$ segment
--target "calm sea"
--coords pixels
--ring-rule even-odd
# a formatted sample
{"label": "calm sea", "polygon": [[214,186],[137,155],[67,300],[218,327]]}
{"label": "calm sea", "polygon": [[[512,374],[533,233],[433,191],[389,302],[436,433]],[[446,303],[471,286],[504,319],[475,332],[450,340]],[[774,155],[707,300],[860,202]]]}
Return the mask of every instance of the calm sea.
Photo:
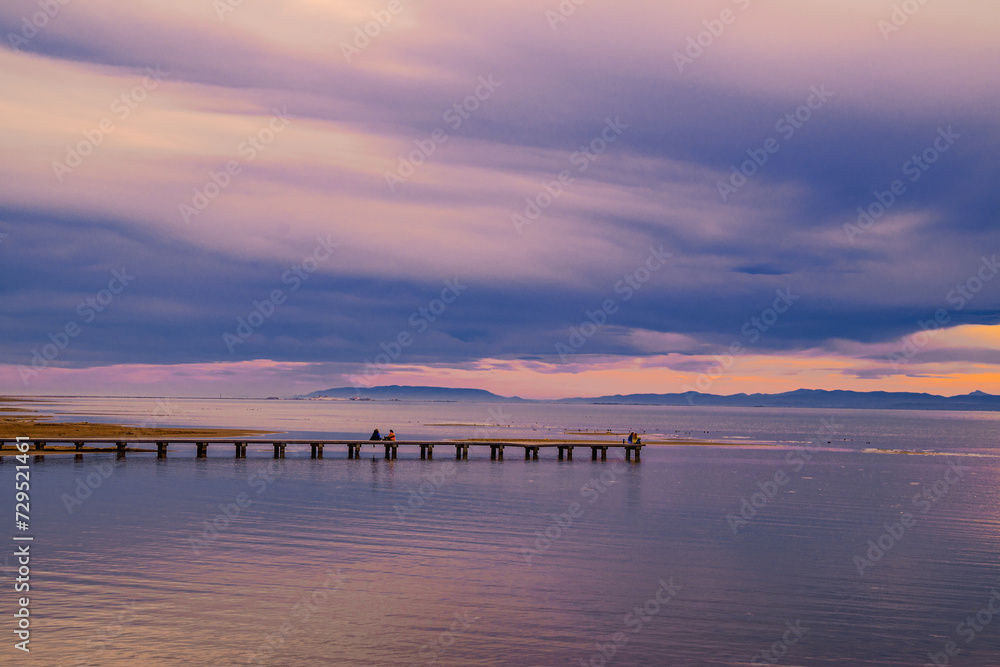
{"label": "calm sea", "polygon": [[[995,414],[434,403],[112,399],[66,399],[39,406],[63,419],[147,424],[266,428],[306,436],[366,438],[374,426],[406,438],[600,437],[600,433],[640,430],[646,437],[768,443],[767,447],[647,446],[640,465],[626,465],[619,452],[600,464],[578,449],[576,460],[489,460],[487,449],[459,462],[440,449],[432,462],[404,449],[393,462],[368,447],[359,461],[337,449],[314,461],[305,447],[275,461],[264,443],[237,461],[230,447],[210,448],[207,460],[177,445],[163,461],[148,453],[31,460],[31,654],[14,650],[13,542],[5,536],[0,664],[27,665],[727,665],[1000,665],[1000,452]],[[13,521],[14,461],[0,465],[0,511]]]}

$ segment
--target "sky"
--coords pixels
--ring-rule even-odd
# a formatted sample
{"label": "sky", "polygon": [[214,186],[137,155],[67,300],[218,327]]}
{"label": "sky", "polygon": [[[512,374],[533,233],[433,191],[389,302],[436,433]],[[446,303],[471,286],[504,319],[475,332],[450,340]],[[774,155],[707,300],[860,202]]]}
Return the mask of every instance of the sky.
{"label": "sky", "polygon": [[584,0],[145,1],[11,0],[0,6],[0,394],[291,396],[329,387],[411,384],[477,388],[530,398],[693,391],[722,394],[818,389],[1000,393],[1000,130],[1000,6],[984,0],[719,0],[679,3]]}

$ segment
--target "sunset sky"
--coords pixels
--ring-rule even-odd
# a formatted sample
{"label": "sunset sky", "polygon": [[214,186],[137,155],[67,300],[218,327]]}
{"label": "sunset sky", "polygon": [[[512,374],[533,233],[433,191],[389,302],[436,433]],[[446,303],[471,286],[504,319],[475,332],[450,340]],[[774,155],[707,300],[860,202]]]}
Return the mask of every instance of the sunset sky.
{"label": "sunset sky", "polygon": [[0,394],[56,394],[288,396],[335,386],[401,384],[471,387],[534,398],[696,390],[722,394],[807,388],[1000,394],[1000,5],[980,0],[720,0],[678,3],[586,0],[149,1],[13,0],[0,4],[0,294]]}

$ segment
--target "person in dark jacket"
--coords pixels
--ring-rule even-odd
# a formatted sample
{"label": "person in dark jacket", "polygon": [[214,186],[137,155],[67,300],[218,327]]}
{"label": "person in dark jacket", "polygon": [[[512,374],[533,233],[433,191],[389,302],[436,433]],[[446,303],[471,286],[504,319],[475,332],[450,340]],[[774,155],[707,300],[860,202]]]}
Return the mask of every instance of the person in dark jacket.
{"label": "person in dark jacket", "polygon": [[370,438],[371,441],[379,441],[382,439],[380,434],[377,428],[375,428]]}

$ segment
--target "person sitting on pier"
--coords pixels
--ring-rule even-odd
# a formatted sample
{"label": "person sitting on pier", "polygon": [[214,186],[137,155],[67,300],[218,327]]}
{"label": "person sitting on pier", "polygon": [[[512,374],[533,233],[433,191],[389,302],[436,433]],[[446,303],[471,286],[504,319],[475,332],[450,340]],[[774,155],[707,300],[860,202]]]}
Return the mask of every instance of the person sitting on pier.
{"label": "person sitting on pier", "polygon": [[641,441],[639,437],[635,432],[631,432],[628,438],[628,444],[641,444]]}
{"label": "person sitting on pier", "polygon": [[378,441],[382,440],[382,438],[380,434],[378,429],[376,428],[373,432],[370,438],[371,441]]}
{"label": "person sitting on pier", "polygon": [[385,436],[384,440],[391,441],[395,441],[396,437],[393,430],[391,429],[390,428],[389,435]]}

